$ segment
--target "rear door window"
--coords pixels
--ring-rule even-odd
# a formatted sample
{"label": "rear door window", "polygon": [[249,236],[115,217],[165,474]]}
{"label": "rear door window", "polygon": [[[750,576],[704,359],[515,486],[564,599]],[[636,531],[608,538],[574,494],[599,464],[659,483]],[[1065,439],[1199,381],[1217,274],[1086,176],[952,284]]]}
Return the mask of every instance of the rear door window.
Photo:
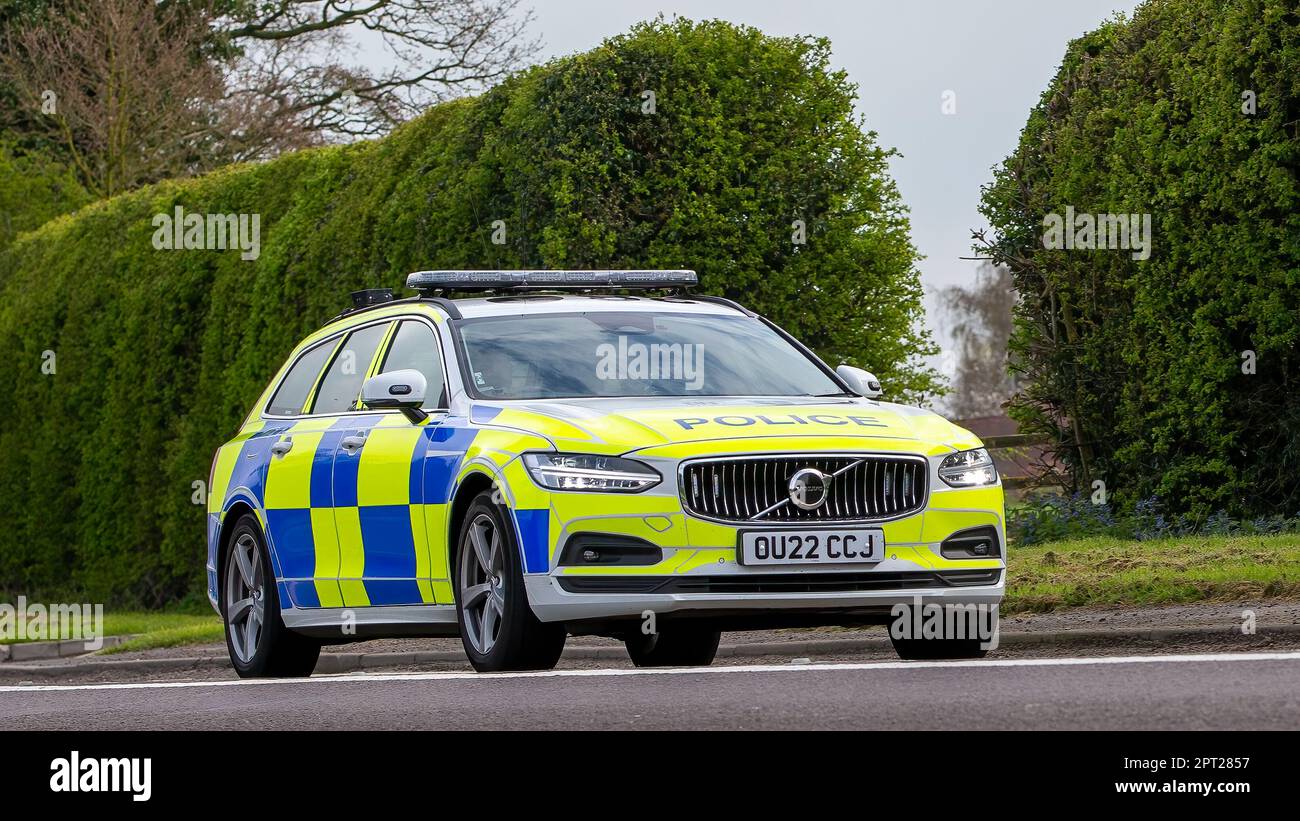
{"label": "rear door window", "polygon": [[320,384],[312,410],[314,414],[340,413],[357,409],[361,388],[375,354],[390,324],[390,322],[365,327],[351,333],[344,341]]}

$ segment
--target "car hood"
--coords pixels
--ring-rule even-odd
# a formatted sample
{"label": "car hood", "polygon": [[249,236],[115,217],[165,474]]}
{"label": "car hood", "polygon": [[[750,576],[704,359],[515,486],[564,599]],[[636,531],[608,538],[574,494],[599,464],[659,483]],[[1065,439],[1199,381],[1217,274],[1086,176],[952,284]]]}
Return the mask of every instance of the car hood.
{"label": "car hood", "polygon": [[928,410],[858,398],[727,397],[686,399],[678,397],[625,398],[474,403],[470,418],[481,424],[499,425],[536,433],[551,439],[559,449],[573,448],[611,453],[623,453],[672,444],[721,440],[784,437],[838,437],[915,441],[927,450],[945,446],[958,449],[980,446],[977,437]]}

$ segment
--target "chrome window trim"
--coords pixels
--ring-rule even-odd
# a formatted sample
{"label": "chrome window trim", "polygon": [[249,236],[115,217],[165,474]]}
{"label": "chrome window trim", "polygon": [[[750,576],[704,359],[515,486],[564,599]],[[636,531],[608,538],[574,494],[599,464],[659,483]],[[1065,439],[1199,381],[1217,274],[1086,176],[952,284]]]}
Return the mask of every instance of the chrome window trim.
{"label": "chrome window trim", "polygon": [[[925,456],[912,453],[824,451],[795,452],[781,451],[749,454],[721,455],[686,459],[679,464],[677,474],[677,495],[683,514],[690,518],[746,529],[810,529],[842,527],[858,523],[871,525],[903,519],[923,513],[928,510],[934,483],[929,478],[930,460]],[[891,516],[854,519],[840,519],[820,521],[808,521],[746,520],[724,519],[701,515],[688,505],[685,496],[684,476],[686,467],[693,464],[765,459],[771,458],[806,459],[831,458],[873,459],[902,459],[917,462],[926,466],[926,488],[921,504],[914,510]]]}

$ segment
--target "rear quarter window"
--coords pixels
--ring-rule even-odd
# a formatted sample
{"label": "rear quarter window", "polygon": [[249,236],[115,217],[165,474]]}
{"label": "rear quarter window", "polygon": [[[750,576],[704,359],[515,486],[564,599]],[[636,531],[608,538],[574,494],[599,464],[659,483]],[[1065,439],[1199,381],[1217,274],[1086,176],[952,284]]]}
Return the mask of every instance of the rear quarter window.
{"label": "rear quarter window", "polygon": [[310,392],[327,360],[330,356],[337,340],[331,340],[305,351],[291,367],[273,396],[266,410],[266,415],[277,416],[292,416],[301,414]]}

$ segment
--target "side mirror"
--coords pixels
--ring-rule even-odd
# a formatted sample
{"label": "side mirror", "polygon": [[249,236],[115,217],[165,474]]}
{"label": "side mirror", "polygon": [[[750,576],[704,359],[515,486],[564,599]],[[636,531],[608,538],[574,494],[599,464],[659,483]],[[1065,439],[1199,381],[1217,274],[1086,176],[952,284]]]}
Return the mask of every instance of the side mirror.
{"label": "side mirror", "polygon": [[883,393],[880,383],[874,375],[862,369],[842,364],[836,368],[836,374],[857,394],[865,398],[874,399],[880,397]]}
{"label": "side mirror", "polygon": [[412,369],[406,369],[380,374],[365,380],[361,394],[361,403],[364,408],[377,410],[398,409],[414,424],[422,422],[429,417],[421,408],[425,401],[427,388],[427,380],[419,371]]}

